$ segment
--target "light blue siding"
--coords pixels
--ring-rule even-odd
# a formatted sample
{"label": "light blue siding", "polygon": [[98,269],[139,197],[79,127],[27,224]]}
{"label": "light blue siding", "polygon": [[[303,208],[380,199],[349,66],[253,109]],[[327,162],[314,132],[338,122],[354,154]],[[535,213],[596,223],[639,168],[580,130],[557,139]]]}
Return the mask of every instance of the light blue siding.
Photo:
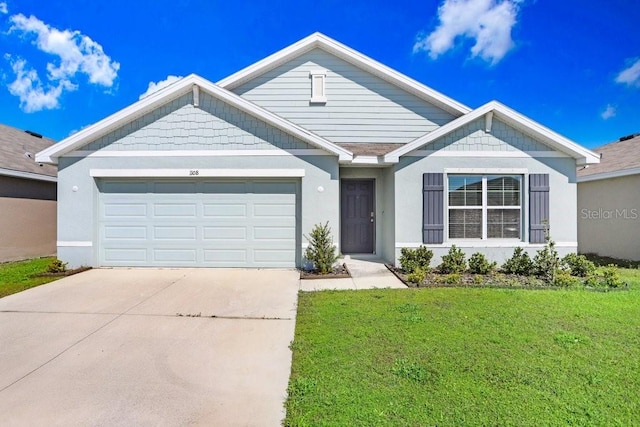
{"label": "light blue siding", "polygon": [[[267,109],[336,143],[406,143],[455,119],[451,114],[387,82],[319,49],[315,49],[234,89],[235,93]],[[311,88],[310,72],[319,69],[326,70],[326,105],[310,104]]]}
{"label": "light blue siding", "polygon": [[258,119],[220,101],[205,93],[200,93],[200,107],[193,107],[191,94],[184,95],[113,132],[108,134],[89,144],[84,150],[154,151],[159,150],[238,150],[249,149],[253,150],[286,149],[306,149],[315,148],[273,127]]}
{"label": "light blue siding", "polygon": [[485,120],[483,118],[474,121],[460,128],[424,147],[425,150],[464,151],[553,151],[552,148],[537,141],[529,135],[517,130],[494,118],[493,121],[491,132],[486,132],[485,127]]}

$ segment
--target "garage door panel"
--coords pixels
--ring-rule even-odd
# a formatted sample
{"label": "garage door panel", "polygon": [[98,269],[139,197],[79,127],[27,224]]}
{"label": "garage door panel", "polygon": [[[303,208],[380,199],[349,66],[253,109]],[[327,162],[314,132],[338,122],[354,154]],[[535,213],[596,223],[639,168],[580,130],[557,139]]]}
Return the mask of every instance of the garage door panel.
{"label": "garage door panel", "polygon": [[146,218],[147,214],[147,203],[109,203],[103,205],[104,209],[102,210],[104,218]]}
{"label": "garage door panel", "polygon": [[232,240],[246,241],[247,237],[247,231],[246,227],[228,226],[213,227],[209,226],[205,226],[203,229],[203,240],[223,241]]}
{"label": "garage door panel", "polygon": [[103,238],[106,240],[146,240],[148,236],[147,235],[147,226],[132,226],[112,225],[110,226],[105,226],[103,230],[104,230],[104,234]]}
{"label": "garage door panel", "polygon": [[155,203],[153,206],[153,215],[156,217],[188,218],[196,218],[197,214],[197,205],[193,203],[194,204],[174,203]]}
{"label": "garage door panel", "polygon": [[177,263],[174,265],[178,265],[178,263],[183,263],[194,264],[197,260],[197,249],[185,249],[163,248],[152,248],[153,260],[154,262],[165,263]]}
{"label": "garage door panel", "polygon": [[197,227],[193,226],[189,227],[185,226],[153,226],[153,238],[157,240],[183,240],[195,241],[197,236]]}
{"label": "garage door panel", "polygon": [[203,216],[206,218],[231,218],[235,219],[247,217],[247,207],[246,203],[231,202],[225,202],[221,201],[217,203],[203,203]]}
{"label": "garage door panel", "polygon": [[210,263],[222,266],[242,266],[246,265],[247,259],[247,249],[204,249],[204,259],[205,263]]}
{"label": "garage door panel", "polygon": [[147,250],[146,248],[139,247],[137,248],[106,248],[104,251],[104,260],[115,265],[131,265],[148,263]]}
{"label": "garage door panel", "polygon": [[273,264],[282,264],[282,260],[296,256],[294,251],[286,250],[260,249],[255,249],[253,252],[254,257],[254,261],[259,263],[266,264],[268,263]]}
{"label": "garage door panel", "polygon": [[101,265],[125,266],[129,265],[251,267],[295,267],[297,234],[296,225],[296,193],[298,186],[295,182],[257,181],[217,181],[149,182],[100,182],[100,231],[99,256]]}
{"label": "garage door panel", "polygon": [[254,227],[254,239],[259,240],[283,240],[290,241],[291,239],[295,239],[295,227],[278,227],[273,226],[269,227]]}

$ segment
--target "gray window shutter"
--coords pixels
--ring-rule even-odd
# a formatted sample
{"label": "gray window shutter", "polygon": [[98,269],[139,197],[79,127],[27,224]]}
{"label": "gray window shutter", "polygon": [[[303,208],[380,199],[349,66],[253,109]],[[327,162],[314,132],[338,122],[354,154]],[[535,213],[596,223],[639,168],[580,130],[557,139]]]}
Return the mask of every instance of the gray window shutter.
{"label": "gray window shutter", "polygon": [[444,223],[443,219],[444,211],[444,191],[443,179],[444,175],[441,173],[425,173],[423,176],[423,243],[433,243],[431,244],[443,243],[444,231]]}
{"label": "gray window shutter", "polygon": [[529,239],[530,243],[545,243],[545,223],[549,221],[549,174],[529,174],[529,204],[530,208],[529,223]]}

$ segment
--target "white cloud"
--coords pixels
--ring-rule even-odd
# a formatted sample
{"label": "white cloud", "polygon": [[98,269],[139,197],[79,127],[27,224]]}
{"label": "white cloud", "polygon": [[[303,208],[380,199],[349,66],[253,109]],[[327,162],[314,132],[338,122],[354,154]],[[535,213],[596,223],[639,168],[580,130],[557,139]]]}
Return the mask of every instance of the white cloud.
{"label": "white cloud", "polygon": [[444,0],[443,4],[438,8],[439,25],[431,34],[419,34],[413,48],[414,53],[426,51],[433,60],[453,47],[457,39],[462,38],[474,39],[475,43],[471,49],[471,54],[474,58],[478,56],[492,64],[498,63],[515,44],[511,37],[511,31],[517,22],[519,7],[523,0]]}
{"label": "white cloud", "polygon": [[0,13],[3,14],[7,14],[8,12],[8,8],[6,2],[0,2]]}
{"label": "white cloud", "polygon": [[616,107],[610,104],[608,104],[606,108],[601,114],[601,116],[603,120],[607,120],[611,118],[616,116],[617,110],[616,112]]}
{"label": "white cloud", "polygon": [[74,82],[79,74],[86,75],[90,83],[110,88],[114,84],[120,65],[105,54],[101,45],[85,35],[75,30],[60,30],[45,23],[34,16],[27,17],[22,14],[18,14],[10,17],[11,26],[8,34],[17,33],[25,38],[35,36],[33,43],[39,50],[55,57],[54,61],[47,63],[47,89],[40,79],[35,69],[28,69],[26,60],[22,59],[13,60],[8,56],[17,79],[8,85],[11,93],[20,97],[21,106],[25,112],[31,112],[59,107],[58,101],[63,92],[76,89],[78,85]]}
{"label": "white cloud", "polygon": [[51,86],[45,89],[36,71],[37,70],[27,68],[27,64],[25,60],[20,58],[13,60],[9,58],[12,63],[12,69],[16,76],[16,80],[8,85],[9,93],[20,98],[20,106],[25,112],[29,113],[39,111],[45,109],[54,109],[59,107],[59,99],[63,90],[72,90],[76,88],[68,82],[64,81],[60,81],[56,86]]}
{"label": "white cloud", "polygon": [[149,82],[147,91],[140,95],[138,99],[142,99],[162,89],[183,78],[182,76],[168,75],[166,79],[158,82]]}
{"label": "white cloud", "polygon": [[640,58],[638,58],[626,68],[619,73],[615,80],[617,83],[626,84],[632,86],[640,87]]}

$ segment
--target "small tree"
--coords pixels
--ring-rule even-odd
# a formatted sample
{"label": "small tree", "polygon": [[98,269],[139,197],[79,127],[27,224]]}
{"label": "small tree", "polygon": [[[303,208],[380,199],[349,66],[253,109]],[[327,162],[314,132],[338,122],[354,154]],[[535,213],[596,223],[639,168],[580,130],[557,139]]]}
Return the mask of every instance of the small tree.
{"label": "small tree", "polygon": [[314,268],[318,270],[322,274],[327,274],[331,272],[334,264],[338,260],[338,255],[336,252],[336,247],[331,236],[331,230],[327,221],[324,225],[320,224],[316,224],[312,230],[309,236],[305,236],[310,243],[305,252],[305,257],[314,264]]}
{"label": "small tree", "polygon": [[543,249],[537,251],[533,261],[535,274],[549,284],[554,284],[556,281],[556,275],[560,267],[560,259],[557,251],[555,248],[555,242],[551,239],[549,231],[548,224],[545,224],[545,236],[546,244]]}

